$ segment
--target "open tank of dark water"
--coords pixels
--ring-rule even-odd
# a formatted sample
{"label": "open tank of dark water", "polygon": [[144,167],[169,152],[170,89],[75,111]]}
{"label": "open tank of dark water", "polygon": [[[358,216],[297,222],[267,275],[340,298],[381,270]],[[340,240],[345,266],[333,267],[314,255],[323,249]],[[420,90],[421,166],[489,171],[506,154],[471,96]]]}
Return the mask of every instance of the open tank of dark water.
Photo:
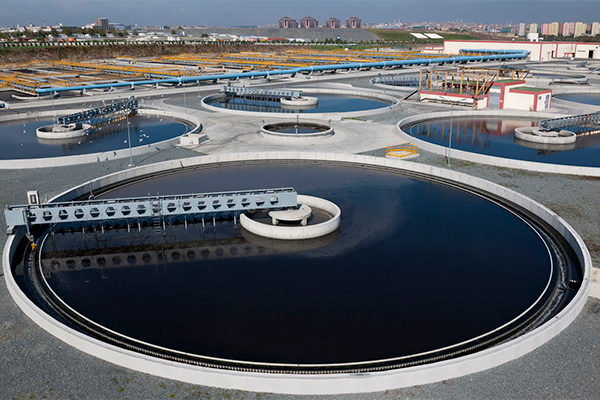
{"label": "open tank of dark water", "polygon": [[[452,139],[449,138],[450,126],[450,119],[431,120],[403,128],[403,130],[413,136],[425,141],[446,147],[451,146],[451,148],[499,157],[538,162],[591,167],[600,167],[600,134],[582,135],[577,137],[576,143],[572,146],[557,146],[539,145],[521,146],[514,139],[514,128],[537,126],[539,120],[527,119],[488,117],[486,118],[453,118],[452,127]],[[576,131],[579,127],[571,129]]]}
{"label": "open tank of dark water", "polygon": [[[343,210],[340,231],[312,243],[266,240],[248,235],[230,220],[193,224],[168,226],[164,234],[156,235],[151,228],[141,229],[57,233],[46,241],[41,256],[50,287],[70,306],[92,320],[125,335],[154,344],[191,353],[237,360],[285,363],[334,363],[384,359],[434,350],[483,335],[518,317],[556,284],[548,248],[538,234],[524,221],[497,204],[455,188],[386,172],[342,166],[297,164],[267,164],[219,167],[180,173],[135,183],[107,193],[104,198],[232,190],[293,186],[300,193],[324,198],[337,204]],[[52,262],[61,259],[60,269]]]}
{"label": "open tank of dark water", "polygon": [[[51,140],[37,138],[36,129],[42,126],[53,125],[53,120],[33,119],[19,121],[3,122],[0,126],[0,141],[3,150],[0,154],[0,159],[19,159],[57,157],[111,151],[129,148],[127,126],[126,120],[111,123],[101,127],[88,135],[76,138]],[[180,136],[190,130],[187,125],[170,119],[141,116],[134,116],[129,118],[132,147],[146,146],[155,143]]]}
{"label": "open tank of dark water", "polygon": [[310,96],[318,98],[318,105],[314,108],[302,108],[282,107],[280,102],[255,100],[242,98],[229,98],[217,99],[209,104],[215,107],[245,111],[264,112],[299,113],[328,113],[347,112],[369,110],[385,107],[391,105],[386,102],[379,100],[331,94],[309,94]]}

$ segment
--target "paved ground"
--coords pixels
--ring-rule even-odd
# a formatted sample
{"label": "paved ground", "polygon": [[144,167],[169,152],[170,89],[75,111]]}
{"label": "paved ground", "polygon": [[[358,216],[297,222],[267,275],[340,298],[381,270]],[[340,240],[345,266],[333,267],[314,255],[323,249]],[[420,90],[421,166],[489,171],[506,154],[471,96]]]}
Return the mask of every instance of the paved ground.
{"label": "paved ground", "polygon": [[[73,399],[77,398],[108,399],[170,398],[181,399],[461,399],[495,399],[600,398],[600,300],[589,298],[583,311],[573,324],[557,337],[534,351],[514,361],[483,372],[434,384],[370,394],[331,396],[293,396],[243,392],[202,387],[159,378],[122,368],[87,355],[54,338],[28,319],[13,302],[7,291],[4,279],[0,280],[0,399]],[[562,216],[581,234],[590,249],[596,266],[600,261],[600,179],[536,173],[485,166],[452,160],[450,168],[484,178],[512,188],[545,204]],[[25,202],[25,191],[34,189],[51,196],[87,180],[127,168],[128,159],[74,167],[5,171],[0,176],[0,203],[12,204]],[[258,119],[222,117],[199,111],[193,101],[188,98],[187,106],[205,125],[211,140],[197,150],[207,153],[289,148],[289,146],[257,135]],[[443,108],[435,105],[422,107],[405,101],[401,111],[365,118],[376,123],[353,120],[335,122],[335,127],[346,140],[315,146],[315,150],[362,152],[382,156],[381,144],[393,137],[393,124],[404,115]],[[171,159],[198,155],[192,151],[181,149],[170,149],[137,158],[133,161],[139,165]],[[443,157],[423,152],[415,161],[440,166],[446,165]],[[164,106],[175,107],[183,100],[179,96]],[[312,150],[306,143],[297,143],[292,148]],[[5,244],[5,237],[0,235],[0,246]],[[356,86],[366,84],[357,80]]]}

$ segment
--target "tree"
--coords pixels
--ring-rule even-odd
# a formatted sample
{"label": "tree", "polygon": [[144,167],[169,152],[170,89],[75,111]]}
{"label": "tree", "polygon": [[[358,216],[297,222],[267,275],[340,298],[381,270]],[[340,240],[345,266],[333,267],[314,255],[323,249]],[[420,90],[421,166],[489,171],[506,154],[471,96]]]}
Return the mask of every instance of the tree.
{"label": "tree", "polygon": [[171,29],[171,34],[173,34],[173,35],[177,33],[175,29]]}
{"label": "tree", "polygon": [[128,31],[127,30],[123,30],[122,33],[121,37],[122,36],[126,36],[125,37],[129,35]]}
{"label": "tree", "polygon": [[138,36],[138,31],[135,29],[133,29],[132,34],[134,36]]}
{"label": "tree", "polygon": [[73,30],[70,28],[64,28],[63,30],[63,34],[67,35],[68,36],[74,35],[73,34]]}

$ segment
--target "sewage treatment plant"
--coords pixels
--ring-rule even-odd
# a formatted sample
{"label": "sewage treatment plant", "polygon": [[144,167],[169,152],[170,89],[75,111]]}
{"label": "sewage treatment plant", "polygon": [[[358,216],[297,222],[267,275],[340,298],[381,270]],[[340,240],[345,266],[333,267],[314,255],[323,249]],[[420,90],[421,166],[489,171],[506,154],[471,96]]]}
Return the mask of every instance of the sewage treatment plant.
{"label": "sewage treatment plant", "polygon": [[597,100],[600,87],[597,64],[552,60],[552,67],[529,61],[530,51],[515,49],[478,49],[466,47],[455,53],[429,54],[391,49],[327,51],[286,49],[276,52],[248,52],[5,65],[1,71],[0,168],[10,179],[11,194],[4,194],[7,234],[2,258],[8,302],[44,330],[38,334],[56,338],[76,354],[154,376],[214,388],[301,395],[384,392],[466,377],[500,366],[513,366],[516,360],[570,335],[600,295],[597,279],[599,228],[575,202],[578,193],[545,203],[547,192],[564,192],[569,185],[593,192],[586,208],[596,212],[600,171],[600,117]]}

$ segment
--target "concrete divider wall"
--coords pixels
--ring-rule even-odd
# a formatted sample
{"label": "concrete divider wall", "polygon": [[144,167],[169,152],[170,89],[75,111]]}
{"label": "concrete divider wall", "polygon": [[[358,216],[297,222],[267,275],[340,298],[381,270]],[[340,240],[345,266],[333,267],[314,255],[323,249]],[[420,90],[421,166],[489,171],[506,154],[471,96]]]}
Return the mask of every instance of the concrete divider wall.
{"label": "concrete divider wall", "polygon": [[[300,90],[305,94],[334,94],[359,97],[363,98],[380,100],[391,104],[374,109],[360,111],[329,113],[318,113],[302,114],[310,118],[326,118],[333,115],[349,118],[381,114],[390,110],[394,110],[399,108],[400,104],[399,100],[392,96],[368,91],[352,90],[330,89],[304,88],[294,88],[294,90]],[[258,112],[237,110],[215,107],[206,103],[222,97],[219,93],[214,95],[210,95],[202,99],[201,106],[212,111],[228,113],[239,115],[244,115],[250,113],[254,116],[276,118],[290,118],[295,115],[288,113],[266,112]]]}
{"label": "concrete divider wall", "polygon": [[575,319],[585,304],[590,284],[591,272],[591,257],[581,238],[564,220],[542,205],[512,190],[488,181],[457,172],[427,165],[392,159],[346,154],[283,152],[212,155],[164,162],[123,171],[87,182],[57,196],[51,201],[65,201],[87,193],[90,187],[98,189],[103,186],[162,172],[179,171],[183,168],[231,162],[304,160],[345,163],[358,166],[368,165],[408,171],[442,178],[495,195],[509,202],[517,204],[533,213],[560,232],[575,251],[584,272],[584,278],[580,289],[571,302],[557,315],[538,328],[511,341],[477,353],[436,363],[401,369],[360,374],[324,374],[308,375],[286,374],[271,374],[211,369],[156,359],[112,346],[88,337],[61,324],[44,313],[21,292],[13,279],[10,267],[10,258],[19,237],[10,237],[4,250],[3,257],[5,276],[11,295],[27,315],[49,332],[80,350],[119,365],[166,378],[204,385],[243,390],[299,394],[331,394],[379,391],[435,382],[485,370],[515,359],[537,348],[557,335]]}
{"label": "concrete divider wall", "polygon": [[[123,158],[128,157],[130,153],[128,148],[94,153],[60,157],[39,158],[7,160],[0,160],[0,169],[25,169],[64,166],[98,162]],[[193,125],[193,129],[185,134],[196,133],[202,131],[202,126],[196,118],[191,116],[162,110],[146,109],[138,109],[138,115],[164,116],[184,121]],[[70,110],[61,110],[60,113],[52,111],[22,113],[14,115],[9,115],[0,117],[0,122],[13,121],[22,119],[52,117],[59,115],[64,115],[81,111],[81,109],[74,109]],[[179,136],[170,139],[141,146],[132,147],[131,152],[132,157],[168,148],[173,146],[179,142]]]}
{"label": "concrete divider wall", "polygon": [[[417,138],[404,131],[403,128],[410,125],[431,120],[448,119],[451,115],[456,118],[471,117],[477,118],[490,117],[515,117],[549,119],[562,117],[566,116],[556,114],[541,112],[515,111],[497,110],[499,111],[486,111],[484,112],[468,111],[452,112],[442,112],[426,114],[422,114],[408,117],[398,122],[396,126],[396,130],[399,136],[404,140],[424,150],[440,155],[448,156],[448,147],[435,144]],[[590,176],[600,176],[600,167],[589,167],[554,164],[519,160],[482,154],[462,150],[450,149],[450,158],[490,165],[541,172],[568,174]]]}

